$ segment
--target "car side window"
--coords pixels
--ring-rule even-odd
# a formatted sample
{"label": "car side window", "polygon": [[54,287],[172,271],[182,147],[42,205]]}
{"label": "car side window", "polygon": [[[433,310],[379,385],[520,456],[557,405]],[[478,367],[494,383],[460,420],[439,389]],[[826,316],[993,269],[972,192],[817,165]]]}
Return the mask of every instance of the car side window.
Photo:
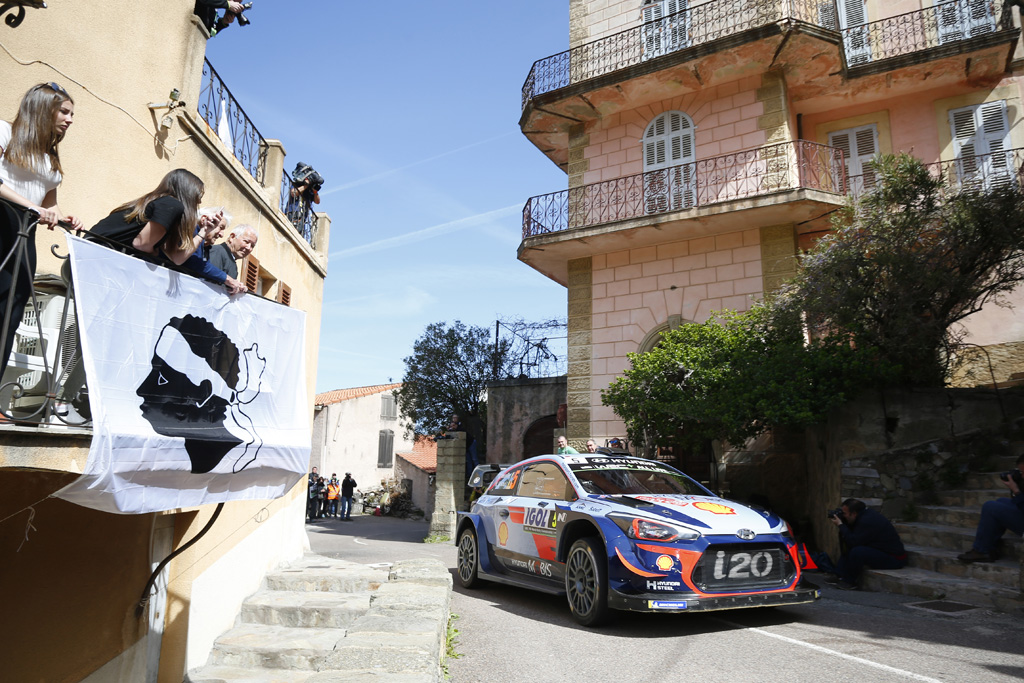
{"label": "car side window", "polygon": [[500,474],[497,479],[487,491],[488,495],[502,496],[503,495],[513,495],[522,472],[522,468],[509,468]]}
{"label": "car side window", "polygon": [[561,500],[571,500],[575,498],[574,491],[565,475],[555,463],[544,462],[531,465],[524,469],[518,495],[522,497],[528,497]]}

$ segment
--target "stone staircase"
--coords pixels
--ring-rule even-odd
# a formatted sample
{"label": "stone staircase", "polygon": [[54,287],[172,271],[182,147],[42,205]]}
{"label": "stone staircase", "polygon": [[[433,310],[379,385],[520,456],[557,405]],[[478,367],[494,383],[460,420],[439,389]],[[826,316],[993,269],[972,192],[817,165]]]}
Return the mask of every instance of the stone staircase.
{"label": "stone staircase", "polygon": [[918,519],[913,522],[899,522],[895,523],[909,555],[908,566],[899,570],[870,570],[865,573],[864,582],[866,588],[932,599],[945,599],[1008,612],[1018,612],[1024,609],[1022,586],[1024,547],[1020,538],[1008,532],[1002,539],[1001,558],[997,562],[966,564],[959,562],[955,557],[971,548],[982,505],[986,501],[1009,495],[1006,488],[997,487],[996,473],[1014,468],[1015,456],[1001,456],[992,460],[996,472],[968,474],[962,489],[938,492],[938,504],[918,506]]}
{"label": "stone staircase", "polygon": [[235,627],[216,640],[207,665],[186,674],[185,683],[338,683],[345,681],[387,680],[414,683],[441,681],[441,664],[445,651],[452,577],[447,568],[438,560],[408,560],[381,566],[369,566],[308,554],[302,560],[265,576],[264,587],[244,602]]}

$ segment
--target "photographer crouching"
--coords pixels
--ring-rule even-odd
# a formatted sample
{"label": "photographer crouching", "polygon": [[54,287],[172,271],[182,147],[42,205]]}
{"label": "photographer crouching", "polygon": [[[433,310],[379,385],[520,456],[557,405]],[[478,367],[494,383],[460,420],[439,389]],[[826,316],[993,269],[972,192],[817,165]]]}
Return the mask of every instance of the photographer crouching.
{"label": "photographer crouching", "polygon": [[876,569],[899,569],[907,565],[907,555],[903,544],[896,530],[890,521],[880,513],[869,508],[860,500],[850,498],[844,501],[839,509],[829,511],[828,518],[837,527],[846,549],[835,566],[835,572],[838,577],[837,587],[846,590],[858,590],[860,577],[865,567]]}
{"label": "photographer crouching", "polygon": [[1010,498],[1000,498],[983,504],[974,542],[971,550],[958,556],[959,561],[967,563],[980,562],[991,562],[997,559],[997,546],[1004,532],[1008,530],[1019,536],[1024,535],[1024,466],[1024,454],[1016,459],[1015,469],[999,474],[1000,483],[1010,491]]}
{"label": "photographer crouching", "polygon": [[313,204],[320,204],[319,191],[325,182],[323,177],[314,169],[306,163],[298,162],[292,175],[292,185],[289,191],[289,196],[285,211],[286,215],[292,223],[304,236],[308,241],[311,237],[304,226]]}

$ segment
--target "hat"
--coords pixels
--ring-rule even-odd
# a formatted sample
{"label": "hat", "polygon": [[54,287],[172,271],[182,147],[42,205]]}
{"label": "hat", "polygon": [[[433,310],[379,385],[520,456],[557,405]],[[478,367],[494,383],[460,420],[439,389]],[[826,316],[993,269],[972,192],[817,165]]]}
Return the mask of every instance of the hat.
{"label": "hat", "polygon": [[346,472],[346,474],[345,472],[346,476],[350,476],[351,474],[351,472]]}

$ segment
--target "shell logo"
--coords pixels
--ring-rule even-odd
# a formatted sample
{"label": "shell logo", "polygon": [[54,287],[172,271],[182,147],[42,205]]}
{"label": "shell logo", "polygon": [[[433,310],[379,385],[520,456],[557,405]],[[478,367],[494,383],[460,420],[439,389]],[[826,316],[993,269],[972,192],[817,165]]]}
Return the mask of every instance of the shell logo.
{"label": "shell logo", "polygon": [[507,542],[508,538],[508,528],[506,523],[502,522],[499,527],[498,532],[498,538],[500,546],[505,546]]}
{"label": "shell logo", "polygon": [[734,509],[730,507],[716,503],[706,502],[695,502],[692,507],[714,514],[725,515],[736,514]]}
{"label": "shell logo", "polygon": [[657,558],[656,562],[657,568],[663,571],[669,571],[673,566],[674,562],[672,557],[668,555],[662,555]]}

